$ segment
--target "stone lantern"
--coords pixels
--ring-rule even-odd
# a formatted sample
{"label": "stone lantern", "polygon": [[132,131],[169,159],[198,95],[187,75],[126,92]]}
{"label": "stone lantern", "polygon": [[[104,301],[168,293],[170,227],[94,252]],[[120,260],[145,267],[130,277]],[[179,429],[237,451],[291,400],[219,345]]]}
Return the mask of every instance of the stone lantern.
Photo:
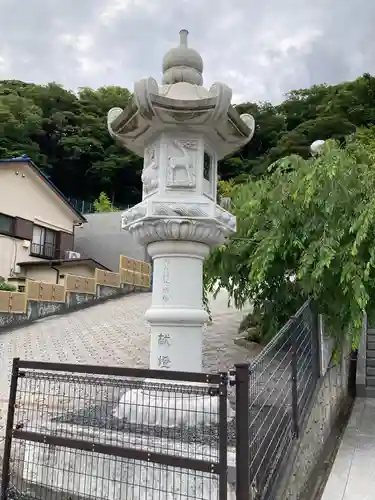
{"label": "stone lantern", "polygon": [[217,164],[220,159],[230,155],[243,146],[252,138],[255,126],[253,116],[246,114],[240,116],[231,104],[232,90],[223,83],[214,83],[209,90],[203,87],[203,62],[199,53],[188,47],[186,30],[180,30],[180,46],[170,50],[163,58],[163,77],[161,86],[152,77],[135,82],[134,96],[126,109],[114,108],[108,112],[108,128],[112,137],[126,149],[144,158],[142,178],[144,194],[140,203],[122,214],[122,228],[132,233],[141,244],[146,246],[153,261],[154,274],[153,279],[152,304],[145,317],[150,325],[151,336],[150,369],[197,372],[202,371],[202,342],[204,326],[209,317],[202,304],[203,262],[212,247],[222,244],[227,236],[236,230],[236,218],[217,204]]}

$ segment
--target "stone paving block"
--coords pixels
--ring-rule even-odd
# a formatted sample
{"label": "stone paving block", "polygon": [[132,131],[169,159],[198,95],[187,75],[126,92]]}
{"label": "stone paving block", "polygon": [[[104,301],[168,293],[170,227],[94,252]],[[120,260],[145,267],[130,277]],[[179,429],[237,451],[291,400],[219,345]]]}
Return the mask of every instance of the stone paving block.
{"label": "stone paving block", "polygon": [[357,399],[354,406],[350,420],[346,429],[321,500],[369,500],[374,498],[375,484],[375,426],[374,422],[375,408],[375,401],[367,399]]}
{"label": "stone paving block", "polygon": [[[14,357],[29,360],[84,364],[117,365],[133,367],[147,367],[149,360],[149,335],[147,326],[144,320],[144,313],[151,304],[151,292],[126,296],[61,316],[47,318],[12,331],[6,332],[0,335],[0,436],[3,436],[9,389],[11,365]],[[234,344],[234,340],[238,334],[238,327],[246,311],[239,311],[227,307],[227,294],[221,293],[211,304],[213,323],[207,327],[204,338],[204,371],[229,370],[236,362],[244,362],[251,359],[251,352]]]}

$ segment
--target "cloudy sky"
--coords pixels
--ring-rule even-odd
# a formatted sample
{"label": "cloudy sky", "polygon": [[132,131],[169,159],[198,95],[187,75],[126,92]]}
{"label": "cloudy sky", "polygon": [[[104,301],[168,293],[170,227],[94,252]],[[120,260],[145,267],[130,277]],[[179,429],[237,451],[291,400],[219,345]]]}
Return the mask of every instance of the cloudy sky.
{"label": "cloudy sky", "polygon": [[215,81],[221,81],[233,87],[235,102],[261,100],[280,101],[284,93],[291,89],[307,87],[315,83],[334,83],[353,78],[365,72],[375,73],[375,2],[371,0],[0,0],[0,79],[10,78],[39,83],[54,81],[74,90],[82,86],[120,85],[132,89],[134,80],[148,76],[161,77],[161,58],[168,49],[177,44],[179,29],[189,29],[189,44],[201,53],[205,64],[204,73],[205,83],[208,87]]}

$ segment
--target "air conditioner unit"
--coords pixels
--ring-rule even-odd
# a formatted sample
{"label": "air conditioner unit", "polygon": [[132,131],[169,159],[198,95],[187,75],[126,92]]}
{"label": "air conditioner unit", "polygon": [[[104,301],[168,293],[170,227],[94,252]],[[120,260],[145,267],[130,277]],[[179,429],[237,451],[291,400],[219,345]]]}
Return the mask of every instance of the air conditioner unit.
{"label": "air conditioner unit", "polygon": [[81,258],[81,254],[78,252],[70,251],[66,251],[65,254],[65,258],[68,259],[77,259]]}
{"label": "air conditioner unit", "polygon": [[20,274],[21,272],[21,268],[17,263],[14,268],[14,274]]}

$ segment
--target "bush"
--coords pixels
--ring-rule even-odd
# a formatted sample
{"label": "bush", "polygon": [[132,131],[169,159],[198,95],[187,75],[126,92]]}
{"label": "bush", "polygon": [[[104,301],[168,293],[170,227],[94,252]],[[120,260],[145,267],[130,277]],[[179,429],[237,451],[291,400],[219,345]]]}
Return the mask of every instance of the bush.
{"label": "bush", "polygon": [[249,301],[260,310],[262,317],[262,339],[275,334],[308,298],[312,298],[326,319],[327,331],[337,339],[339,346],[349,333],[354,349],[359,345],[363,314],[371,310],[375,301],[375,199],[375,127],[360,129],[343,144],[330,140],[326,142],[317,155],[306,160],[296,155],[284,158],[272,166],[270,176],[236,187],[232,199],[232,209],[237,218],[237,232],[221,246],[213,250],[205,264],[206,290],[219,287],[226,288],[239,308]]}
{"label": "bush", "polygon": [[9,283],[4,281],[0,281],[0,291],[8,291],[13,292],[17,290],[17,288],[13,285]]}

